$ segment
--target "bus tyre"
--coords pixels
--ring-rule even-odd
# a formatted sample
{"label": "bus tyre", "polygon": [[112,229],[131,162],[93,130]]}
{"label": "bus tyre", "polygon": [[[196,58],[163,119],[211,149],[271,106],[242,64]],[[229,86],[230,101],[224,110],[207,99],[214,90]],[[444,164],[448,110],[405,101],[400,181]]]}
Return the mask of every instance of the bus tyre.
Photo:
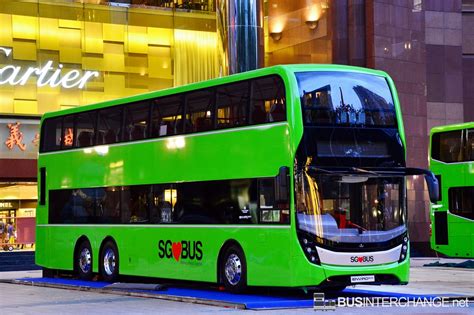
{"label": "bus tyre", "polygon": [[231,292],[238,293],[244,291],[247,285],[247,279],[246,274],[247,270],[246,265],[245,256],[241,248],[237,246],[232,245],[226,249],[221,261],[220,272],[220,277],[221,281],[226,289]]}
{"label": "bus tyre", "polygon": [[99,265],[100,269],[100,273],[103,280],[107,282],[114,282],[117,280],[119,272],[119,260],[118,251],[117,247],[113,241],[107,241],[104,245],[101,252],[100,257],[100,263]]}
{"label": "bus tyre", "polygon": [[93,275],[92,270],[92,251],[91,246],[88,240],[83,240],[78,247],[75,256],[75,268],[77,272],[80,279],[85,280],[91,280]]}

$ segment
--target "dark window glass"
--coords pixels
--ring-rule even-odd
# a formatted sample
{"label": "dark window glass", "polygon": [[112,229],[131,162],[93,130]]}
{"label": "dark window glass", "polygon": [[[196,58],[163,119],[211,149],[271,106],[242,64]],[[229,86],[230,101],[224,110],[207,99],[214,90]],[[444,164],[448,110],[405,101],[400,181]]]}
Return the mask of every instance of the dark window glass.
{"label": "dark window glass", "polygon": [[262,123],[282,121],[286,120],[286,109],[285,90],[283,82],[278,76],[271,76],[252,80],[251,114],[252,124],[258,124]]}
{"label": "dark window glass", "polygon": [[466,160],[470,161],[474,161],[474,129],[471,129],[467,130],[467,134],[466,153]]}
{"label": "dark window glass", "polygon": [[192,133],[197,132],[208,131],[213,129],[213,116],[214,90],[202,90],[187,94],[186,97],[187,102],[186,107],[186,133]]}
{"label": "dark window glass", "polygon": [[217,129],[220,129],[233,127],[244,126],[248,124],[249,89],[249,81],[242,82],[225,85],[217,87],[216,111]]}
{"label": "dark window glass", "polygon": [[[65,223],[88,224],[92,223],[115,224],[163,223],[176,224],[255,224],[259,222],[266,223],[289,223],[289,218],[287,185],[282,184],[279,192],[275,188],[275,179],[246,179],[167,184],[96,188],[53,190],[49,191],[49,223]],[[260,180],[260,208],[258,208],[258,184]],[[282,195],[282,189],[287,191]]]}
{"label": "dark window glass", "polygon": [[62,117],[57,118],[51,118],[44,121],[43,128],[43,133],[41,136],[41,148],[42,148],[41,152],[46,152],[50,151],[59,150],[61,146],[61,135],[62,121]]}
{"label": "dark window glass", "polygon": [[449,188],[448,192],[449,196],[449,211],[454,214],[469,219],[474,220],[474,186],[469,187],[457,187]]}
{"label": "dark window glass", "polygon": [[79,223],[77,224],[93,223],[100,222],[99,218],[104,215],[104,201],[106,196],[104,188],[85,188],[81,189],[76,189],[54,190],[50,191],[49,206],[49,219],[50,223]]}
{"label": "dark window glass", "polygon": [[115,143],[120,141],[122,134],[122,121],[123,107],[113,107],[105,109],[99,111],[99,118],[97,130],[98,130],[97,139],[97,145],[106,144],[110,144]]}
{"label": "dark window glass", "polygon": [[148,101],[142,101],[144,102],[130,104],[125,107],[125,125],[124,140],[126,141],[141,140],[146,138],[148,132],[149,120],[150,106]]}
{"label": "dark window glass", "polygon": [[176,95],[174,96],[159,98],[153,101],[152,122],[152,137],[158,137],[171,135],[182,134],[184,126],[182,121],[183,109],[182,95]]}
{"label": "dark window glass", "polygon": [[76,121],[76,132],[77,138],[75,144],[76,147],[86,147],[91,146],[95,144],[95,128],[96,116],[97,112],[85,112],[77,114]]}
{"label": "dark window glass", "polygon": [[463,161],[462,151],[462,130],[454,131],[433,134],[432,139],[432,157],[437,160],[449,163],[454,162],[459,162]]}
{"label": "dark window glass", "polygon": [[151,192],[151,185],[140,185],[138,186],[132,186],[124,187],[122,193],[122,223],[150,223],[150,207],[152,207]]}
{"label": "dark window glass", "polygon": [[296,74],[301,100],[304,124],[309,126],[322,125],[358,126],[379,127],[396,127],[396,112],[390,89],[385,78],[379,76],[352,72],[302,72]]}
{"label": "dark window glass", "polygon": [[72,148],[73,146],[75,137],[74,136],[74,124],[75,116],[71,115],[69,116],[65,116],[63,120],[63,124],[62,135],[63,133],[62,140],[62,149]]}
{"label": "dark window glass", "polygon": [[257,205],[255,198],[256,194],[251,191],[255,189],[255,180],[247,180],[214,181],[204,182],[184,183],[175,185],[176,189],[171,191],[172,196],[176,193],[176,200],[172,212],[172,219],[174,223],[183,224],[244,224],[257,223],[256,209]]}

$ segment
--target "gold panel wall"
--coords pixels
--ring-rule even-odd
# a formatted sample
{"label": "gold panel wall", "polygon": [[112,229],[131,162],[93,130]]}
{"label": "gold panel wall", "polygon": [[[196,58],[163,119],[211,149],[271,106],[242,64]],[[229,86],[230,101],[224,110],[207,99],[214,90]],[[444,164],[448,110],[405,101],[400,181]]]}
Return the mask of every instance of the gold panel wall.
{"label": "gold panel wall", "polygon": [[[179,12],[174,10],[137,8],[121,8],[83,3],[65,3],[65,1],[17,1],[1,0],[0,5],[0,48],[11,49],[11,54],[0,53],[0,113],[37,114],[146,92],[212,78],[218,76],[217,65],[215,14],[206,12]],[[83,88],[65,88],[61,85],[53,87],[49,85],[38,86],[39,75],[31,75],[24,85],[18,84],[14,85],[4,82],[12,69],[1,71],[9,66],[21,67],[23,73],[30,67],[41,69],[48,61],[52,61],[52,72],[61,67],[61,77],[73,70],[78,70],[82,75],[87,71],[98,71],[98,77],[91,78]]]}
{"label": "gold panel wall", "polygon": [[265,34],[265,66],[280,64],[309,63],[332,63],[332,48],[330,18],[330,0],[299,0],[289,1],[267,0],[264,24]]}

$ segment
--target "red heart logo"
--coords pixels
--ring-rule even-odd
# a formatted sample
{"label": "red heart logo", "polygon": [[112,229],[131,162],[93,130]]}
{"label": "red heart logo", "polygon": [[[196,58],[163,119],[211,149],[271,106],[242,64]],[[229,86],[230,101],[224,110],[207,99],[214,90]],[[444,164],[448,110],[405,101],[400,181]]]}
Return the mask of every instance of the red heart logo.
{"label": "red heart logo", "polygon": [[358,262],[362,263],[363,261],[363,257],[358,257]]}
{"label": "red heart logo", "polygon": [[176,261],[179,261],[181,254],[182,250],[182,246],[181,242],[174,243],[173,241],[172,246],[172,252],[174,257]]}

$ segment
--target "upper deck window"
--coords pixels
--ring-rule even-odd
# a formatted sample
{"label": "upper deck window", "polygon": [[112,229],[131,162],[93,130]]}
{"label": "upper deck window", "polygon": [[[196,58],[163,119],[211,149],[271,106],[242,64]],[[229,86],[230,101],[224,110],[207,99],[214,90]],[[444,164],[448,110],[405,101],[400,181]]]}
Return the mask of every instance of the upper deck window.
{"label": "upper deck window", "polygon": [[302,106],[304,124],[308,126],[321,126],[328,125],[335,126],[396,127],[396,113],[393,99],[387,81],[383,77],[361,73],[345,72],[302,72],[296,74],[298,83]]}
{"label": "upper deck window", "polygon": [[466,130],[458,130],[434,133],[432,136],[431,155],[433,159],[448,163],[471,161],[474,161],[474,129],[470,129]]}

